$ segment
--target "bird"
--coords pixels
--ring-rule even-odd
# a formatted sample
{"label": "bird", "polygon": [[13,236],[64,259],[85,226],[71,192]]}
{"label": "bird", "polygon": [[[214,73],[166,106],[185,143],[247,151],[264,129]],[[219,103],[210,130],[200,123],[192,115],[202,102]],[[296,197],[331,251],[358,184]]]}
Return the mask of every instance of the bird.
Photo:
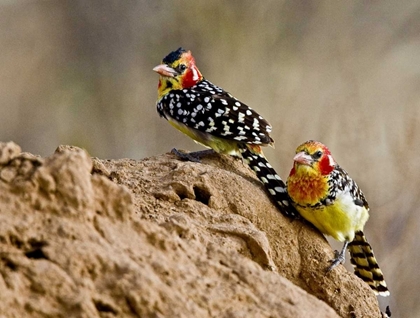
{"label": "bird", "polygon": [[[290,203],[285,184],[264,156],[261,146],[273,146],[274,141],[270,135],[272,127],[261,115],[226,91],[205,79],[198,68],[191,51],[180,48],[169,53],[153,70],[159,74],[157,108],[158,114],[165,119],[174,127],[191,138],[196,142],[221,154],[226,154],[241,158],[256,174],[259,179],[265,186],[273,201],[284,215],[294,217],[298,215],[295,209]],[[199,161],[194,157],[193,153],[185,154],[173,149],[178,156],[194,161]]]}
{"label": "bird", "polygon": [[327,269],[327,273],[345,261],[345,255],[348,246],[355,275],[367,283],[376,295],[386,296],[390,294],[382,272],[375,257],[371,246],[368,242],[363,232],[364,227],[369,217],[369,206],[363,193],[353,179],[349,176],[347,172],[338,165],[327,146],[318,141],[310,140],[300,145],[296,150],[296,154],[293,159],[294,163],[287,180],[287,190],[292,203],[303,218],[311,223],[323,233],[332,237],[336,240],[344,243],[341,252],[335,251],[335,257]]}

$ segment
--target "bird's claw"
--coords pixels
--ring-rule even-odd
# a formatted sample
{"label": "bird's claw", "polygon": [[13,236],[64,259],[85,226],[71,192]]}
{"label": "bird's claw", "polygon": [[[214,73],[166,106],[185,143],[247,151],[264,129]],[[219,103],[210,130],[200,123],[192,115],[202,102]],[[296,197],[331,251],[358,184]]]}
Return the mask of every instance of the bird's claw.
{"label": "bird's claw", "polygon": [[334,252],[334,259],[330,260],[331,264],[326,271],[329,272],[334,269],[334,268],[340,264],[344,263],[345,259],[345,254],[336,250]]}
{"label": "bird's claw", "polygon": [[200,163],[200,158],[205,157],[203,156],[214,154],[215,152],[214,150],[210,149],[199,151],[192,152],[188,153],[181,152],[175,148],[174,148],[170,151],[174,154],[180,158],[188,161]]}
{"label": "bird's claw", "polygon": [[340,251],[336,250],[334,250],[334,259],[329,261],[332,262],[336,259],[339,258],[340,258]]}
{"label": "bird's claw", "polygon": [[200,159],[192,155],[194,153],[186,153],[178,151],[176,148],[173,148],[171,151],[171,153],[175,154],[178,157],[184,160],[200,163]]}

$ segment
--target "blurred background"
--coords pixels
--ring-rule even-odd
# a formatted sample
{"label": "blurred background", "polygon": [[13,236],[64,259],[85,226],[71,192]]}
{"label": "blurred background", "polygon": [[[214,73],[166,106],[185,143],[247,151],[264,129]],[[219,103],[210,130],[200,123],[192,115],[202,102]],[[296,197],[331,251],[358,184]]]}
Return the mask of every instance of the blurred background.
{"label": "blurred background", "polygon": [[85,148],[93,156],[104,158],[142,158],[167,152],[173,147],[189,150],[202,149],[158,117],[155,106],[157,91],[158,75],[151,70],[165,55],[181,46],[193,51],[198,66],[206,78],[230,92],[264,116],[272,125],[277,149],[266,149],[266,156],[282,177],[287,178],[296,146],[309,139],[317,139],[328,145],[336,159],[350,174],[364,191],[371,206],[371,217],[365,230],[385,275],[392,297],[380,299],[382,308],[389,304],[394,317],[420,317],[420,272],[417,268],[420,261],[419,237],[420,223],[420,2],[415,0],[389,1],[216,1],[74,0],[0,0],[0,141],[15,141],[26,151],[45,156],[51,154],[59,144],[70,144]]}

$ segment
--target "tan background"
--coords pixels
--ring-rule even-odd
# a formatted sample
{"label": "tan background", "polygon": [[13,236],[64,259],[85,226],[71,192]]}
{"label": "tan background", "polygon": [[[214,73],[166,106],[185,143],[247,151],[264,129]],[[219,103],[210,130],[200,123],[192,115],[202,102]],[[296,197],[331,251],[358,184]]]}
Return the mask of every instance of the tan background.
{"label": "tan background", "polygon": [[60,144],[71,144],[86,148],[92,156],[104,158],[141,158],[169,151],[173,147],[192,150],[201,149],[158,117],[155,108],[157,76],[152,70],[166,54],[180,46],[191,49],[203,74],[211,81],[227,90],[262,114],[274,127],[275,150],[267,149],[267,156],[282,177],[287,177],[295,148],[306,139],[319,139],[329,146],[338,162],[356,179],[366,195],[371,207],[371,217],[366,230],[393,295],[380,303],[391,305],[392,317],[420,317],[420,305],[418,298],[420,287],[418,234],[420,227],[419,209],[420,179],[420,3],[416,1],[204,1],[46,1],[0,0],[0,141],[12,140],[21,145],[24,150],[48,156]]}

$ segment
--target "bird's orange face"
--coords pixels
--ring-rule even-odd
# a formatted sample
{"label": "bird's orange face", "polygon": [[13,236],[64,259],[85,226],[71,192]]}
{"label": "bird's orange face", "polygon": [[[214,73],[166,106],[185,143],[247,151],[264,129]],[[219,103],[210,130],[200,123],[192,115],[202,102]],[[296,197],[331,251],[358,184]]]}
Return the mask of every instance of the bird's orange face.
{"label": "bird's orange face", "polygon": [[158,89],[159,98],[163,96],[172,90],[180,90],[194,86],[204,78],[196,66],[194,58],[190,52],[180,48],[179,49],[170,53],[162,60],[162,64],[161,64],[152,69],[160,75]]}
{"label": "bird's orange face", "polygon": [[311,140],[306,142],[299,146],[296,150],[296,154],[294,158],[294,165],[290,173],[290,175],[297,173],[311,174],[316,173],[314,174],[328,175],[335,167],[336,163],[329,150],[325,145],[321,143],[316,141]]}
{"label": "bird's orange face", "polygon": [[328,175],[334,168],[336,164],[330,152],[326,146],[319,142],[313,141],[308,141],[298,147],[294,159],[294,165],[290,172],[287,184],[289,196],[296,202],[303,205],[311,205],[317,203],[318,201],[326,196],[328,189]]}

